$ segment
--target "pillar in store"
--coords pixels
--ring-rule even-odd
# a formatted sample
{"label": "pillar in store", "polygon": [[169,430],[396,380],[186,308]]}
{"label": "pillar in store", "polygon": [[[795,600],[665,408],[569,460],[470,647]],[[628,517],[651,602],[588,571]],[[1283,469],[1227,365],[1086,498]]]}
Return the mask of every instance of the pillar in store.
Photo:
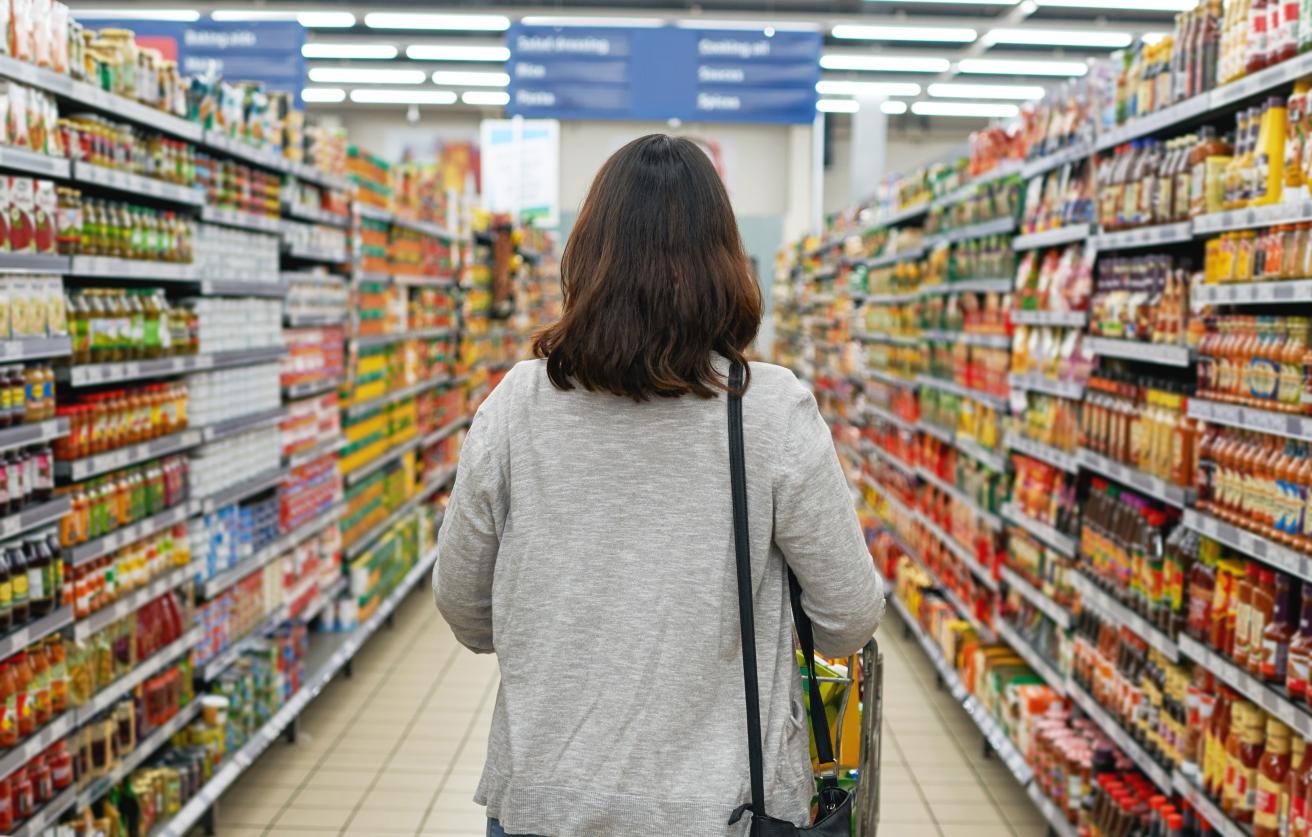
{"label": "pillar in store", "polygon": [[887,116],[881,107],[886,98],[879,96],[864,96],[858,98],[859,110],[851,116],[851,135],[849,149],[849,196],[852,203],[861,203],[875,196],[876,190],[886,171],[887,135]]}

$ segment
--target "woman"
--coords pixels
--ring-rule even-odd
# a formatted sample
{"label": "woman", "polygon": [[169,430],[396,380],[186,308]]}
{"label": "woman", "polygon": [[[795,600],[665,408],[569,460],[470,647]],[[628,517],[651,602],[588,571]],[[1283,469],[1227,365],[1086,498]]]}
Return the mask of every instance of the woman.
{"label": "woman", "polygon": [[[535,360],[519,363],[479,409],[464,444],[455,485],[440,535],[434,590],[437,605],[461,643],[476,652],[498,654],[501,680],[477,802],[487,806],[490,835],[659,835],[693,837],[744,834],[748,818],[729,826],[730,814],[750,797],[729,476],[726,401],[728,363],[743,363],[761,318],[762,298],[750,273],[728,197],[708,157],[687,139],[654,134],[631,142],[604,163],[585,201],[561,261],[564,316],[534,339]],[[852,654],[871,638],[883,612],[883,597],[830,436],[811,394],[784,368],[755,362],[748,367],[743,404],[755,612],[769,815],[805,825],[813,789],[802,691],[794,649],[785,565],[798,576],[821,653]]]}

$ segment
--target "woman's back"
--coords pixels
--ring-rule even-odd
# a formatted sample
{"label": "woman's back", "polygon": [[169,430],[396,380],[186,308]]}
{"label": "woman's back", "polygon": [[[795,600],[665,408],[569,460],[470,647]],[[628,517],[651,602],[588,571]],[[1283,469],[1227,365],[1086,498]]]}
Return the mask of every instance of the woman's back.
{"label": "woman's back", "polygon": [[[463,449],[457,486],[441,535],[436,590],[439,605],[461,641],[477,650],[498,652],[502,678],[479,798],[510,833],[579,834],[727,834],[729,814],[749,796],[728,461],[726,399],[677,398],[640,403],[608,394],[554,388],[542,360],[519,364],[480,409]],[[804,822],[809,798],[807,736],[792,640],[783,555],[800,578],[821,650],[849,654],[868,640],[882,611],[882,599],[833,449],[812,397],[786,369],[755,363],[743,404],[756,623],[770,814]],[[489,542],[497,544],[492,564],[477,558]]]}
{"label": "woman's back", "polygon": [[709,158],[690,140],[652,134],[629,143],[603,164],[573,226],[561,263],[563,316],[534,337],[536,361],[518,364],[479,410],[469,430],[441,533],[434,581],[436,602],[462,644],[498,655],[501,681],[478,800],[507,833],[571,837],[614,835],[705,837],[744,833],[746,821],[730,826],[730,815],[750,797],[729,470],[727,391],[743,393],[745,452],[767,814],[804,824],[813,790],[784,563],[797,575],[821,653],[853,653],[873,635],[884,601],[828,431],[811,396],[786,369],[753,363],[745,382],[728,383],[730,363],[743,364],[759,325],[763,300],[747,263],[728,196]]}

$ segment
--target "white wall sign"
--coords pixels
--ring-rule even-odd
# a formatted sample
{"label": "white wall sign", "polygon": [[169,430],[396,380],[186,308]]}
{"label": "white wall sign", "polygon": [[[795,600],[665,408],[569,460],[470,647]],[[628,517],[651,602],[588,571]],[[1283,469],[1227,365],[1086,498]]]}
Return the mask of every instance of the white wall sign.
{"label": "white wall sign", "polygon": [[556,228],[559,223],[559,162],[560,126],[558,121],[514,118],[506,120],[485,120],[480,124],[482,192],[484,207],[491,212],[504,212],[540,228]]}

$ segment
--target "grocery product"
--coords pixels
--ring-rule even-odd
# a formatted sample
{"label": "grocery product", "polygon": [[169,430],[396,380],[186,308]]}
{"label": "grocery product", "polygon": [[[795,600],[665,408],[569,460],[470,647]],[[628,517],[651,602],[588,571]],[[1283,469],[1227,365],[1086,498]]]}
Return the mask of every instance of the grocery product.
{"label": "grocery product", "polygon": [[57,414],[68,417],[71,433],[55,441],[54,451],[58,459],[76,459],[174,433],[188,426],[188,393],[185,383],[158,384],[79,395],[71,405],[57,407]]}
{"label": "grocery product", "polygon": [[60,521],[60,544],[69,547],[97,539],[121,528],[146,519],[185,502],[189,496],[189,460],[184,455],[172,455],[138,466],[118,471],[61,489],[60,493],[70,494],[71,510]]}

